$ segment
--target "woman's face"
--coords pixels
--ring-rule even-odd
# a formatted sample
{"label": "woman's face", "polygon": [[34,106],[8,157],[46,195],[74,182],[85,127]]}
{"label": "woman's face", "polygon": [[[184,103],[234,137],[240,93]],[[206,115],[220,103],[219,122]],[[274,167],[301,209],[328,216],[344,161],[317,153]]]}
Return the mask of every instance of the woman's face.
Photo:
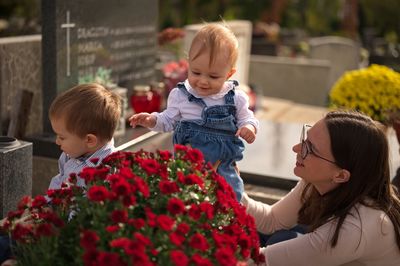
{"label": "woman's face", "polygon": [[[309,146],[307,156],[303,159],[301,155],[302,146],[301,142],[293,147],[293,151],[297,154],[296,159],[296,165],[294,169],[294,174],[309,183],[313,184],[321,195],[326,193],[332,190],[338,186],[338,182],[334,182],[334,177],[337,176],[341,169],[334,163],[335,159],[333,156],[331,149],[331,145],[329,133],[326,125],[323,119],[319,121],[306,132],[304,137],[305,145]],[[303,157],[305,153],[303,150]]]}

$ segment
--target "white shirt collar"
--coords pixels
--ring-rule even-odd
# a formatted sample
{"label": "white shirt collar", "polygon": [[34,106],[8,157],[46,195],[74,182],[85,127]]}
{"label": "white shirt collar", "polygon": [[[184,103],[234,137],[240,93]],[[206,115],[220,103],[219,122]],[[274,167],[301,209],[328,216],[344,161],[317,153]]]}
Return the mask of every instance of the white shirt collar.
{"label": "white shirt collar", "polygon": [[215,100],[217,100],[223,98],[226,94],[228,92],[233,88],[233,83],[231,82],[224,82],[223,88],[216,94],[206,96],[202,96],[198,95],[196,91],[191,86],[188,81],[188,79],[186,79],[184,83],[185,86],[189,93],[198,98],[209,98]]}

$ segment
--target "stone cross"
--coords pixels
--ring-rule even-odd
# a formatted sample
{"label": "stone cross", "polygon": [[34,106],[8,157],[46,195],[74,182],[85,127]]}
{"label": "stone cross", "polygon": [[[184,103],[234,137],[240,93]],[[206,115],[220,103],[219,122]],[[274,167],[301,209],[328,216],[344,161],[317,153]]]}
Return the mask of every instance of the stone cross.
{"label": "stone cross", "polygon": [[66,22],[67,23],[61,24],[61,28],[66,29],[66,54],[67,52],[66,59],[67,65],[66,70],[66,74],[68,77],[71,75],[70,60],[70,30],[75,27],[75,25],[74,23],[70,23],[70,13],[69,9],[66,13]]}

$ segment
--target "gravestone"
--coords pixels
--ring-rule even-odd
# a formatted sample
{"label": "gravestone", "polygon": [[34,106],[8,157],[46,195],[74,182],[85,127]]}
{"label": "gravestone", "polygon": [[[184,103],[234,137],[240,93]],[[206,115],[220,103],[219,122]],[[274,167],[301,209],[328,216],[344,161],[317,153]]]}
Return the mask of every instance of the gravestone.
{"label": "gravestone", "polygon": [[250,76],[249,81],[257,87],[262,92],[264,96],[286,99],[298,103],[320,106],[327,106],[328,98],[328,81],[330,76],[331,66],[329,61],[305,58],[295,58],[271,56],[259,55],[252,55],[250,62]]}
{"label": "gravestone", "polygon": [[[230,78],[237,80],[239,84],[248,85],[249,67],[250,55],[251,47],[252,29],[252,25],[250,21],[238,20],[224,22],[232,31],[238,39],[239,47],[238,60],[237,58],[236,66],[237,72]],[[204,24],[193,24],[185,27],[184,50],[188,53],[190,46],[192,40],[197,32]]]}
{"label": "gravestone", "polygon": [[10,120],[10,113],[17,97],[21,90],[27,90],[33,94],[33,101],[30,110],[26,115],[30,117],[26,126],[26,130],[25,134],[30,134],[42,132],[42,82],[41,78],[42,74],[41,63],[41,35],[32,35],[26,36],[0,38],[0,135],[6,135]]}
{"label": "gravestone", "polygon": [[310,58],[314,59],[327,60],[331,63],[331,72],[328,83],[329,90],[339,78],[347,71],[357,69],[359,68],[360,56],[360,47],[358,43],[350,39],[336,36],[325,36],[323,37],[316,37],[309,40],[310,48]]}
{"label": "gravestone", "polygon": [[10,211],[15,210],[20,199],[24,196],[31,195],[32,191],[32,143],[17,140],[17,139],[8,137],[0,136],[0,217],[2,218]]}
{"label": "gravestone", "polygon": [[[100,69],[111,70],[111,79],[120,86],[130,89],[136,84],[149,83],[155,79],[155,71],[157,39],[158,0],[117,0],[113,1],[99,0],[72,1],[68,0],[42,0],[42,7],[43,91],[44,96],[43,103],[43,117],[47,117],[48,108],[57,94],[73,86],[94,78]],[[52,132],[51,125],[48,119],[43,119],[44,132]]]}

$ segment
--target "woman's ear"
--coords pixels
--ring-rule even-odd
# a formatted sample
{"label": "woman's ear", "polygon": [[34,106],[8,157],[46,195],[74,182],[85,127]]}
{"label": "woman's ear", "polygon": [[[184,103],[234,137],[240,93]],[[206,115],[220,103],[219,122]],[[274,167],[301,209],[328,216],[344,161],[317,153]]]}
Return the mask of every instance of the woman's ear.
{"label": "woman's ear", "polygon": [[89,148],[93,148],[97,146],[98,142],[98,138],[93,134],[87,134],[85,138],[86,143]]}
{"label": "woman's ear", "polygon": [[351,175],[349,171],[345,169],[342,169],[333,177],[332,182],[335,183],[344,183],[349,181]]}
{"label": "woman's ear", "polygon": [[226,79],[228,80],[230,77],[236,73],[236,69],[234,68],[232,68],[228,74]]}

